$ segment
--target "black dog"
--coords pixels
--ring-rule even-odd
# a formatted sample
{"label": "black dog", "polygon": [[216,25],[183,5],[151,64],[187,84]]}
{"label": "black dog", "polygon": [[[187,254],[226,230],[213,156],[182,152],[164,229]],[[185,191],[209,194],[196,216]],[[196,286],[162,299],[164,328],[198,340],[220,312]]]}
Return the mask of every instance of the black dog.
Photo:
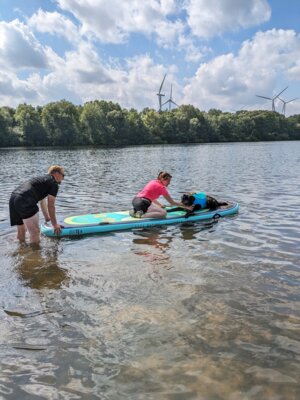
{"label": "black dog", "polygon": [[192,211],[187,211],[186,217],[192,215],[194,211],[197,211],[203,208],[207,208],[210,210],[215,210],[219,207],[221,206],[228,205],[228,203],[226,202],[220,202],[213,197],[208,195],[206,195],[206,200],[204,205],[203,203],[203,206],[199,204],[195,204],[196,197],[191,193],[182,194],[181,201],[185,206],[191,206],[195,205]]}

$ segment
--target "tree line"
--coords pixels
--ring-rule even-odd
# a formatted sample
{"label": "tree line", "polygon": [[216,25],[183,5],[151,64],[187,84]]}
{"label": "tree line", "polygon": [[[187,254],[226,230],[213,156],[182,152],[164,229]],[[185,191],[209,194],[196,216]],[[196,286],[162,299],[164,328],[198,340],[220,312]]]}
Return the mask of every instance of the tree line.
{"label": "tree line", "polygon": [[283,115],[276,112],[263,110],[251,111],[244,110],[231,113],[215,109],[204,112],[191,105],[183,105],[173,110],[159,112],[153,109],[146,108],[139,112],[134,109],[122,109],[119,104],[110,101],[98,100],[87,102],[83,105],[77,106],[65,100],[61,100],[42,106],[33,107],[27,104],[20,104],[16,109],[6,106],[0,107],[0,147],[17,146],[78,146],[82,145],[117,146],[156,144],[200,143],[219,142],[300,140],[300,115],[291,116],[287,118]]}

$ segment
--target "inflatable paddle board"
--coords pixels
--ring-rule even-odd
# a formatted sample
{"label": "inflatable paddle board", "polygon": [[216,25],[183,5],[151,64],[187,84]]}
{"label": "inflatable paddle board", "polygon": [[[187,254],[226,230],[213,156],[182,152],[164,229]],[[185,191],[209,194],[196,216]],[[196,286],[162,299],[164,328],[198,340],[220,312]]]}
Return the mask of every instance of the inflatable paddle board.
{"label": "inflatable paddle board", "polygon": [[187,211],[179,208],[166,207],[167,217],[159,219],[149,218],[135,218],[130,216],[129,211],[123,211],[107,213],[91,214],[73,216],[67,217],[60,223],[63,227],[61,231],[60,235],[56,235],[50,223],[41,225],[41,232],[45,235],[51,237],[78,236],[89,234],[104,233],[125,230],[144,228],[156,226],[199,221],[204,220],[215,219],[226,216],[236,214],[239,209],[239,204],[235,202],[230,202],[225,206],[221,206],[215,210],[203,209],[196,211],[191,215],[187,217]]}

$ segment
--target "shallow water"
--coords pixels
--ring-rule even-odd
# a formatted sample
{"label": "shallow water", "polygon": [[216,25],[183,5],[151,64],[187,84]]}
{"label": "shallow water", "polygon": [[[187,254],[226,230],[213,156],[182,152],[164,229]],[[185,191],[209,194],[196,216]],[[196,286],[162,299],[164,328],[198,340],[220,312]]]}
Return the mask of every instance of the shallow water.
{"label": "shallow water", "polygon": [[[300,142],[257,143],[134,147],[122,149],[79,149],[75,150],[51,149],[0,149],[1,170],[0,193],[0,254],[1,260],[0,307],[0,398],[9,399],[224,399],[298,399],[300,394],[300,266],[299,190],[300,160]],[[174,175],[168,191],[177,200],[184,191],[203,190],[219,198],[239,201],[241,209],[239,215],[212,222],[171,226],[60,240],[43,237],[39,250],[19,245],[15,239],[15,230],[9,226],[7,203],[12,189],[26,177],[42,173],[53,163],[65,166],[67,175],[59,190],[57,210],[59,216],[128,208],[133,195],[162,168]]]}

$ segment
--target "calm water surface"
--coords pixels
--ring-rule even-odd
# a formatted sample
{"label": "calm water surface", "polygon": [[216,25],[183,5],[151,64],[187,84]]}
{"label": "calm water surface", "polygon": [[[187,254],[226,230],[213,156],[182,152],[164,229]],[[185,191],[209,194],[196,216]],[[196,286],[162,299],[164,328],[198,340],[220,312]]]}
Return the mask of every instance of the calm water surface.
{"label": "calm water surface", "polygon": [[[174,399],[217,400],[264,399],[287,400],[300,398],[300,214],[300,142],[274,142],[180,146],[153,146],[118,149],[81,149],[73,150],[51,149],[0,149],[1,170],[0,191],[0,247],[1,269],[0,292],[0,399]],[[163,168],[174,174],[169,191],[177,200],[184,191],[203,190],[218,197],[238,201],[241,207],[239,215],[223,219],[218,222],[178,225],[79,238],[57,240],[43,237],[40,250],[21,245],[15,241],[15,230],[9,226],[7,205],[11,190],[27,177],[45,172],[55,162],[65,166],[67,175],[60,189],[57,201],[58,216],[82,213],[128,209],[133,195]]]}

